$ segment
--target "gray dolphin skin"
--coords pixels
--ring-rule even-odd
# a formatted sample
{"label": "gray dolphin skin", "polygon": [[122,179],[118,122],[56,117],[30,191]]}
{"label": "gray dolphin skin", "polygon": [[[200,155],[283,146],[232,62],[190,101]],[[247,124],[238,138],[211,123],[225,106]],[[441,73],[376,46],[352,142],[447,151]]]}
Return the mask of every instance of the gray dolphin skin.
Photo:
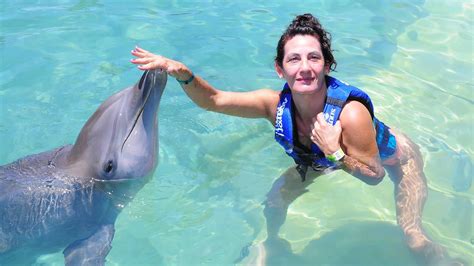
{"label": "gray dolphin skin", "polygon": [[39,255],[63,250],[66,265],[103,265],[110,250],[114,232],[114,223],[121,210],[150,179],[157,165],[158,151],[158,130],[157,117],[160,100],[167,81],[167,73],[161,70],[145,71],[138,83],[113,95],[104,101],[83,127],[74,145],[68,145],[38,154],[28,156],[6,165],[0,166],[0,265],[23,264],[33,264]]}

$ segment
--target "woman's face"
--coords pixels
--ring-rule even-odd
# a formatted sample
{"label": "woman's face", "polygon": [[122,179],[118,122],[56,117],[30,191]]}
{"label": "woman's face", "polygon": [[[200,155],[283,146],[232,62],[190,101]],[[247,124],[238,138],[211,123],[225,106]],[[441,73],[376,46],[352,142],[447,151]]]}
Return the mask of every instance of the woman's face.
{"label": "woman's face", "polygon": [[282,67],[275,63],[276,70],[280,78],[284,78],[287,82],[293,93],[302,94],[310,94],[322,90],[325,85],[325,75],[329,73],[329,68],[325,64],[324,59],[319,40],[315,37],[310,35],[297,35],[287,41],[284,47],[284,55],[282,65]]}

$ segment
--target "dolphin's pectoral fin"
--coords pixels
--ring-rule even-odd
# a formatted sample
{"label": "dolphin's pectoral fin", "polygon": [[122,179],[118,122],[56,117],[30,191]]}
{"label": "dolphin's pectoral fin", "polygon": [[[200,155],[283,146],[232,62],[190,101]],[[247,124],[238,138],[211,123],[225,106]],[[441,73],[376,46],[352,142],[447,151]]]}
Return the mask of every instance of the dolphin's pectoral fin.
{"label": "dolphin's pectoral fin", "polygon": [[65,259],[65,265],[105,265],[105,259],[111,248],[111,244],[114,234],[115,230],[113,224],[108,224],[102,226],[93,234],[89,237],[81,240],[76,241],[69,245],[63,252]]}

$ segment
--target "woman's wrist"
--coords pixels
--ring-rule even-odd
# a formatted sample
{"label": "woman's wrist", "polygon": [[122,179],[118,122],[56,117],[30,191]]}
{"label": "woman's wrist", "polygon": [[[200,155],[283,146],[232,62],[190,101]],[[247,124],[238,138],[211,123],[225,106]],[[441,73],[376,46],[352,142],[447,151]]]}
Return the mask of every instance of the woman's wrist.
{"label": "woman's wrist", "polygon": [[181,78],[176,77],[176,79],[180,84],[185,85],[186,85],[192,82],[194,79],[195,78],[194,73],[190,72],[190,74],[188,78],[184,78],[184,79],[180,77]]}
{"label": "woman's wrist", "polygon": [[342,160],[345,156],[345,154],[343,150],[339,147],[336,151],[330,154],[326,154],[326,157],[329,161],[333,162],[337,162]]}
{"label": "woman's wrist", "polygon": [[341,148],[341,147],[339,143],[332,145],[328,145],[322,149],[323,152],[326,156],[334,153],[342,149]]}
{"label": "woman's wrist", "polygon": [[180,62],[181,66],[177,67],[177,68],[174,75],[173,75],[177,81],[181,84],[188,84],[193,81],[194,77],[194,73],[191,70],[181,63]]}

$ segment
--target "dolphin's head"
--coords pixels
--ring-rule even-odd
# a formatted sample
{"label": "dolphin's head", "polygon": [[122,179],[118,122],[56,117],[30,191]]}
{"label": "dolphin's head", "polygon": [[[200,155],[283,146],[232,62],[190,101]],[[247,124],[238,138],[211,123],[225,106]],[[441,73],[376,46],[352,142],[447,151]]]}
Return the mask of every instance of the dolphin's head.
{"label": "dolphin's head", "polygon": [[167,81],[167,73],[161,70],[145,71],[140,80],[135,86],[127,88],[113,95],[103,102],[93,115],[89,119],[82,129],[74,145],[68,154],[65,167],[70,174],[77,176],[88,176],[101,181],[120,181],[142,179],[151,175],[157,165],[158,143],[157,113],[160,100]]}

